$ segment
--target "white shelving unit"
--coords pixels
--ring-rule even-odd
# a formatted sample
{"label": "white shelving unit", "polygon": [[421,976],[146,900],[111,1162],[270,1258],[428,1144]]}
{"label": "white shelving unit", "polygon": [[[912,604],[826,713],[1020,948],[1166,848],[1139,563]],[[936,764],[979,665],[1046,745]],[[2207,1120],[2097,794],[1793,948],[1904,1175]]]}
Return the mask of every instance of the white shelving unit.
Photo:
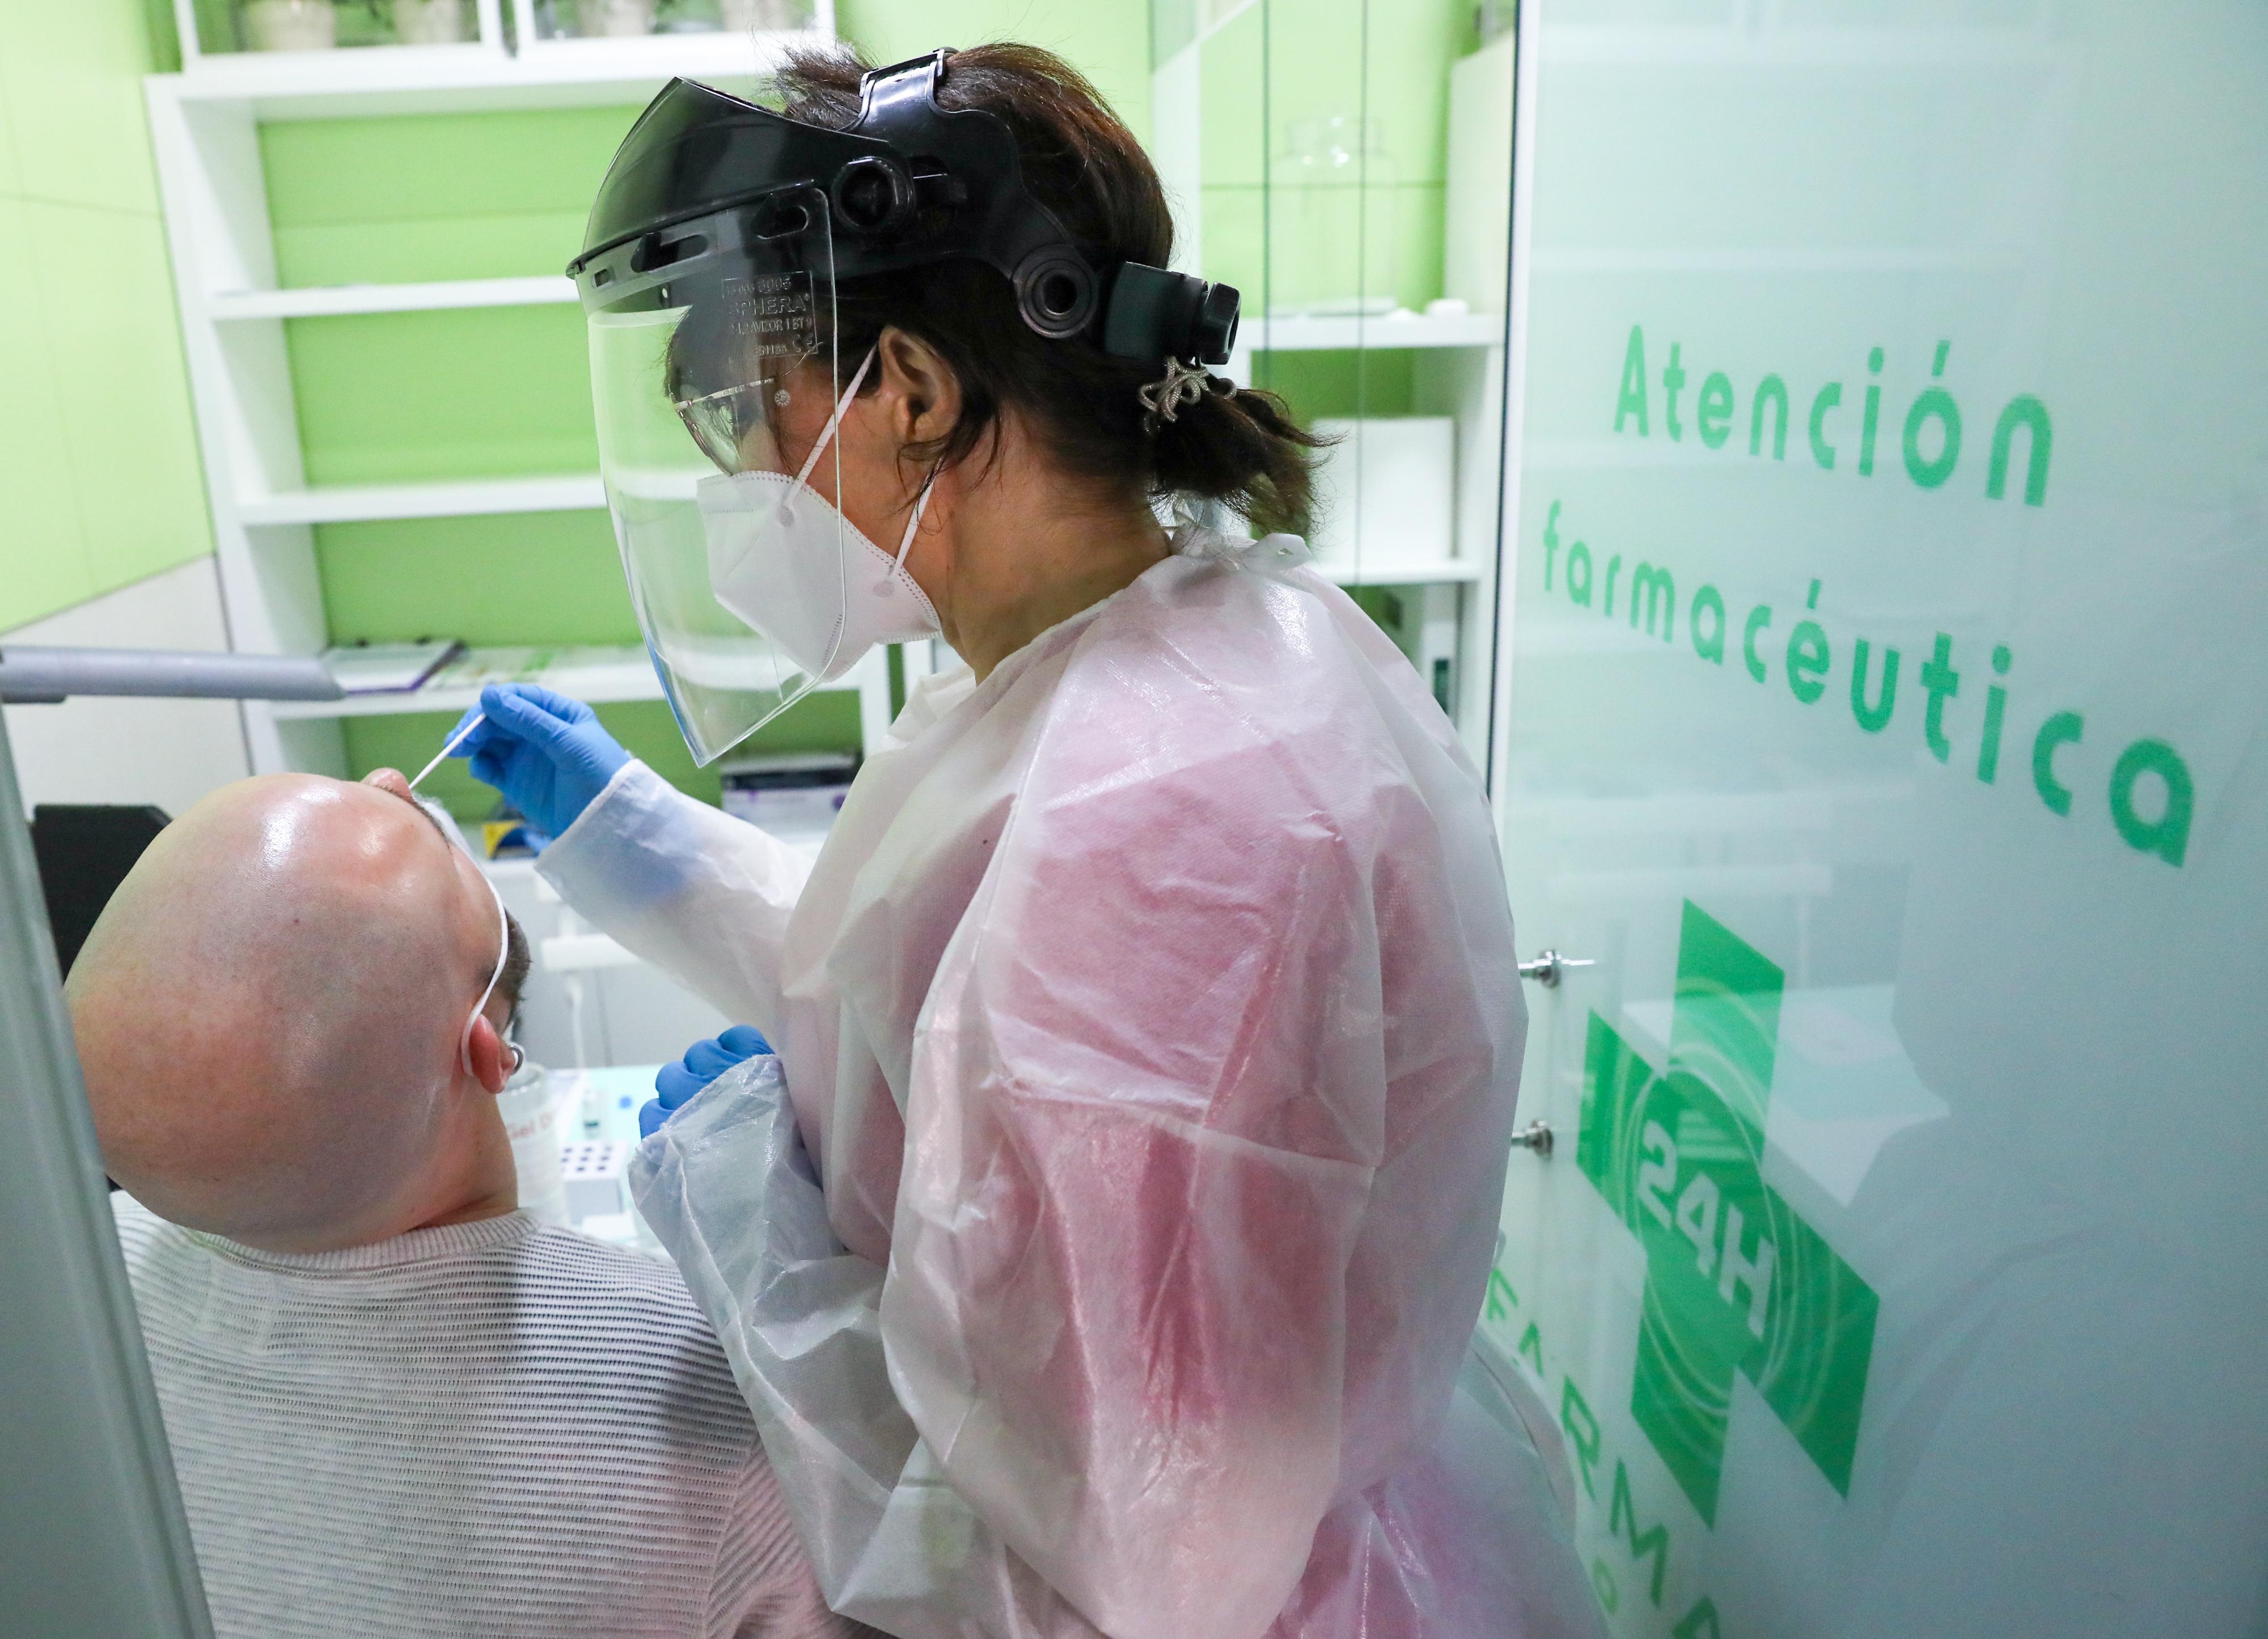
{"label": "white shelving unit", "polygon": [[578,298],[572,281],[563,276],[532,276],[473,280],[387,284],[361,283],[338,286],[215,292],[210,299],[210,313],[215,322],[374,314],[573,303]]}
{"label": "white shelving unit", "polygon": [[[232,641],[244,651],[313,653],[327,643],[313,533],[320,524],[600,510],[604,492],[595,472],[322,487],[306,482],[284,330],[289,320],[572,304],[574,286],[560,275],[279,289],[257,133],[262,122],[644,103],[673,75],[735,86],[761,78],[793,44],[833,36],[832,0],[819,0],[813,31],[763,36],[677,33],[631,40],[539,39],[526,0],[507,41],[499,0],[477,0],[480,40],[450,47],[379,46],[292,53],[200,52],[188,0],[174,0],[183,26],[185,70],[148,79],[146,92]],[[1323,565],[1345,583],[1394,586],[1418,599],[1422,669],[1434,658],[1477,653],[1494,562],[1493,460],[1478,410],[1499,389],[1502,320],[1487,314],[1375,318],[1252,318],[1229,373],[1248,381],[1256,352],[1395,347],[1419,349],[1422,408],[1458,415],[1460,494],[1456,537],[1424,561]],[[467,701],[431,689],[321,707],[247,705],[246,729],[255,768],[343,772],[342,719],[369,713],[460,709]],[[539,676],[562,691],[600,702],[660,697],[643,650],[567,650]],[[887,672],[877,658],[836,686],[857,691],[869,738],[887,724]],[[1475,724],[1485,717],[1485,681],[1459,668],[1458,720]],[[929,644],[904,650],[908,677],[930,670]]]}
{"label": "white shelving unit", "polygon": [[499,0],[469,0],[475,37],[462,43],[326,48],[321,50],[260,51],[218,48],[200,30],[197,0],[172,0],[185,71],[203,77],[219,76],[247,85],[264,82],[298,85],[311,77],[320,78],[342,51],[352,57],[383,51],[397,70],[444,74],[478,71],[479,65],[491,65],[508,52]]}
{"label": "white shelving unit", "polygon": [[[183,72],[149,77],[146,94],[232,643],[245,652],[314,653],[327,644],[313,528],[329,523],[587,510],[605,505],[596,473],[342,486],[306,484],[284,327],[292,319],[572,303],[573,285],[560,276],[280,289],[257,134],[262,122],[644,103],[674,75],[731,85],[758,79],[796,42],[833,37],[832,0],[818,0],[814,30],[777,35],[671,34],[635,40],[536,40],[523,11],[516,53],[507,40],[498,0],[477,0],[478,40],[449,46],[375,46],[285,54],[201,50],[191,0],[175,0],[184,47]],[[461,709],[472,695],[443,687],[320,706],[247,704],[246,731],[256,770],[345,771],[342,719],[367,713]],[[660,698],[643,650],[563,650],[534,674],[568,692],[598,702]],[[836,687],[856,691],[869,738],[887,724],[887,669],[878,655]],[[928,645],[907,650],[909,674],[928,670]]]}
{"label": "white shelving unit", "polygon": [[1446,705],[1476,759],[1485,755],[1497,557],[1506,320],[1501,313],[1403,312],[1381,316],[1256,315],[1245,320],[1226,373],[1241,384],[1254,381],[1257,356],[1263,353],[1408,349],[1415,353],[1412,410],[1418,415],[1450,416],[1454,423],[1453,533],[1436,554],[1358,553],[1353,562],[1326,561],[1319,566],[1345,584],[1390,587],[1416,602],[1404,619],[1418,669],[1440,691],[1439,668],[1447,667]]}

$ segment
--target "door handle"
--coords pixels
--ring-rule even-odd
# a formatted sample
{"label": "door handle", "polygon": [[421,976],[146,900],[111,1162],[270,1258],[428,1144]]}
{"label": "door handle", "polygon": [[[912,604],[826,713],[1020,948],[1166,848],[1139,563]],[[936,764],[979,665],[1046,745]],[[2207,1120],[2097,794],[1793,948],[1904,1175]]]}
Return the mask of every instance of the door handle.
{"label": "door handle", "polygon": [[1534,959],[1517,963],[1520,978],[1535,981],[1544,988],[1557,988],[1566,970],[1595,966],[1595,959],[1579,959],[1565,957],[1557,951],[1547,948]]}

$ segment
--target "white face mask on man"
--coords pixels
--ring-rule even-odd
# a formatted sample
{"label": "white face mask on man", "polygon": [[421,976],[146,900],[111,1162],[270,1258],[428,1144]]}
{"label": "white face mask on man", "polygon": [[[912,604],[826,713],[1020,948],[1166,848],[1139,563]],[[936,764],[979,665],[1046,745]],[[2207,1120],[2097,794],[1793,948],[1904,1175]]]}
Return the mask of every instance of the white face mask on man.
{"label": "white face mask on man", "polygon": [[711,587],[719,604],[769,639],[795,665],[822,683],[843,676],[876,644],[924,639],[941,629],[934,606],[903,564],[937,478],[934,467],[921,488],[895,557],[884,551],[806,481],[874,362],[871,349],[831,414],[811,452],[795,475],[758,470],[710,476],[696,486],[707,540]]}

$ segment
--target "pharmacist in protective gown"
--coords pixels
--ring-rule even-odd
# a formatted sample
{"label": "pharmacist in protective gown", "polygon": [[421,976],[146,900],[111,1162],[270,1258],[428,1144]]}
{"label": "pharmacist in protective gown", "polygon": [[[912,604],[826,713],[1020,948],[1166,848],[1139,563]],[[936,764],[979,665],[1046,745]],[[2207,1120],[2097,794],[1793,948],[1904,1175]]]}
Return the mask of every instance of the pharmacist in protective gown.
{"label": "pharmacist in protective gown", "polygon": [[[867,72],[844,55],[802,56],[782,75],[785,116],[679,81],[645,111],[606,177],[575,274],[587,315],[605,481],[635,606],[678,723],[703,763],[884,643],[941,636],[964,663],[922,680],[858,776],[818,862],[672,789],[612,741],[582,705],[534,688],[491,689],[464,754],[556,837],[541,866],[576,909],[747,1025],[688,1055],[633,1170],[641,1205],[724,1339],[831,1605],[907,1639],[1110,1635],[1116,1639],[1518,1639],[1602,1631],[1537,1441],[1541,1407],[1468,1355],[1491,1255],[1526,1022],[1492,824],[1475,769],[1412,668],[1290,534],[1307,511],[1308,445],[1278,401],[1209,374],[1233,343],[1237,293],[1168,271],[1171,220],[1149,159],[1087,85],[1047,53],[993,46]],[[1257,541],[1158,519],[1166,497],[1251,521]]]}

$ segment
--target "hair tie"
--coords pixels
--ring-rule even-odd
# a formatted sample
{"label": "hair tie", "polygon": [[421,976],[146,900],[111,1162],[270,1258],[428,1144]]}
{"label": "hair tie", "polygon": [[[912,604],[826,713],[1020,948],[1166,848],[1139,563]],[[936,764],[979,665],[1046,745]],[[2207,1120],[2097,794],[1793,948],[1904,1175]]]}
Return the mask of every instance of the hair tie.
{"label": "hair tie", "polygon": [[1174,422],[1181,408],[1197,402],[1211,379],[1208,371],[1169,356],[1165,361],[1166,373],[1160,380],[1138,387],[1138,396],[1145,408],[1144,430],[1154,433],[1161,422]]}

